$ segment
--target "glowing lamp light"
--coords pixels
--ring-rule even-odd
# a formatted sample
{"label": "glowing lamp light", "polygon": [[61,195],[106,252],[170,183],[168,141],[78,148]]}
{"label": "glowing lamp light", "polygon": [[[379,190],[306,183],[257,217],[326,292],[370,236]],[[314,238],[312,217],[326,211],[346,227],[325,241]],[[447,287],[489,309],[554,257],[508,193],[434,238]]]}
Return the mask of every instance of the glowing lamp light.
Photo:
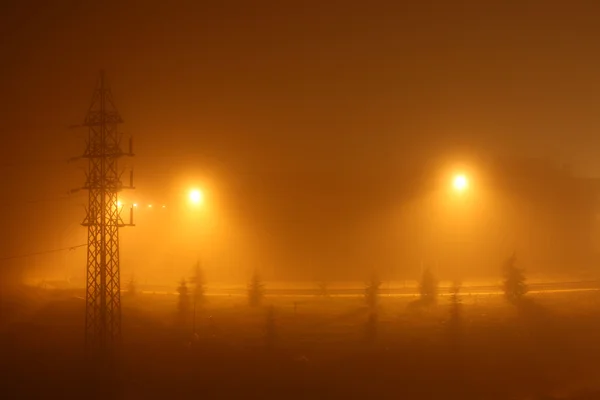
{"label": "glowing lamp light", "polygon": [[150,205],[149,203],[148,208],[152,208],[153,207],[151,203]]}
{"label": "glowing lamp light", "polygon": [[134,202],[133,207],[138,207],[137,203],[135,203]]}
{"label": "glowing lamp light", "polygon": [[190,191],[189,196],[190,201],[194,204],[200,204],[203,200],[203,195],[201,191],[196,189]]}
{"label": "glowing lamp light", "polygon": [[120,208],[124,205],[123,204],[121,201],[117,201],[117,207]]}
{"label": "glowing lamp light", "polygon": [[459,174],[461,175],[456,175],[453,180],[453,187],[456,191],[461,192],[465,191],[468,188],[469,184],[467,177],[465,175]]}

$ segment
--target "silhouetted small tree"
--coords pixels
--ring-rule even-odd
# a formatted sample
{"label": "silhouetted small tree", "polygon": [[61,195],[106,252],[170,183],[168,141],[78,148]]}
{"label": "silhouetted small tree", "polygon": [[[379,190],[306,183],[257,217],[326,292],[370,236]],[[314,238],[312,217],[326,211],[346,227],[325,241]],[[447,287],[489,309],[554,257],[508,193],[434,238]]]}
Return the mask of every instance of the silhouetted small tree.
{"label": "silhouetted small tree", "polygon": [[423,271],[419,287],[420,297],[422,304],[432,304],[436,302],[438,293],[438,285],[436,280],[430,268],[428,267],[423,270]]}
{"label": "silhouetted small tree", "polygon": [[259,271],[254,271],[250,282],[248,288],[248,298],[250,306],[255,307],[261,305],[264,295],[264,285],[258,272]]}
{"label": "silhouetted small tree", "polygon": [[506,299],[513,303],[520,301],[528,290],[526,283],[526,278],[523,269],[518,267],[516,263],[516,255],[512,254],[504,264],[503,269],[503,277],[504,275],[503,288]]}
{"label": "silhouetted small tree", "polygon": [[370,281],[366,283],[366,286],[364,291],[365,301],[368,307],[372,309],[376,308],[378,301],[380,292],[380,288],[382,283],[377,275],[374,271],[371,276]]}
{"label": "silhouetted small tree", "polygon": [[326,297],[330,296],[329,295],[329,282],[325,281],[320,281],[318,284],[318,290],[319,296]]}
{"label": "silhouetted small tree", "polygon": [[134,296],[137,294],[137,286],[134,277],[133,277],[129,280],[128,284],[128,288],[127,291],[128,295],[133,297]]}
{"label": "silhouetted small tree", "polygon": [[178,304],[178,310],[180,318],[184,320],[187,319],[188,314],[190,310],[190,301],[189,290],[185,279],[182,279],[178,288],[177,291],[179,293]]}

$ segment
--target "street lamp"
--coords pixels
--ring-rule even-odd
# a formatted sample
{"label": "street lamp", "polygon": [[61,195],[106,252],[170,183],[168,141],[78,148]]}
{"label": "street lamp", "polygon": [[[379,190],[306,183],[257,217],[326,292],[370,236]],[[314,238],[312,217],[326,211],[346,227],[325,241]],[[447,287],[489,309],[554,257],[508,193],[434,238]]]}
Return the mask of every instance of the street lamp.
{"label": "street lamp", "polygon": [[467,190],[469,185],[469,182],[467,177],[463,174],[459,174],[454,176],[452,184],[455,191],[459,192],[463,192]]}
{"label": "street lamp", "polygon": [[203,199],[203,192],[198,189],[194,189],[190,191],[189,195],[189,199],[192,204],[198,204],[202,203]]}

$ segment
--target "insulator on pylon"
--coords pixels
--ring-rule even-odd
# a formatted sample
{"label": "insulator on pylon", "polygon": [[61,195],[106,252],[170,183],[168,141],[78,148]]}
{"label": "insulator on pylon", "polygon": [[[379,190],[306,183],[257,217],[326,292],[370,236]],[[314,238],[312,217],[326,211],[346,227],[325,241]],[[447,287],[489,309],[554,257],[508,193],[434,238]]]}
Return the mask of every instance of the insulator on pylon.
{"label": "insulator on pylon", "polygon": [[133,137],[130,137],[129,140],[129,155],[133,155]]}
{"label": "insulator on pylon", "polygon": [[131,169],[130,172],[130,187],[132,188],[134,187],[133,182],[133,169]]}

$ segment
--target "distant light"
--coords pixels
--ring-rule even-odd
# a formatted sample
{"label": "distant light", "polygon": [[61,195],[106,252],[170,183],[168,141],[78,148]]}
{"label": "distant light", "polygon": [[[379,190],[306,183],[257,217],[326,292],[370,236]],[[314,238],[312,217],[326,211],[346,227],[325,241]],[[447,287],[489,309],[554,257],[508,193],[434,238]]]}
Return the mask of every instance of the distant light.
{"label": "distant light", "polygon": [[124,205],[123,204],[121,201],[117,201],[117,207],[120,208]]}
{"label": "distant light", "polygon": [[152,204],[149,204],[148,207],[151,208],[153,207]]}
{"label": "distant light", "polygon": [[468,187],[469,183],[467,178],[464,174],[459,174],[454,177],[453,182],[453,186],[455,190],[461,192],[465,191]]}
{"label": "distant light", "polygon": [[162,205],[163,210],[165,207],[166,209],[166,205]]}
{"label": "distant light", "polygon": [[138,205],[139,204],[135,203],[134,202],[133,207],[138,207]]}
{"label": "distant light", "polygon": [[203,200],[203,194],[200,190],[194,189],[195,190],[191,190],[189,194],[190,201],[195,204],[200,204]]}

